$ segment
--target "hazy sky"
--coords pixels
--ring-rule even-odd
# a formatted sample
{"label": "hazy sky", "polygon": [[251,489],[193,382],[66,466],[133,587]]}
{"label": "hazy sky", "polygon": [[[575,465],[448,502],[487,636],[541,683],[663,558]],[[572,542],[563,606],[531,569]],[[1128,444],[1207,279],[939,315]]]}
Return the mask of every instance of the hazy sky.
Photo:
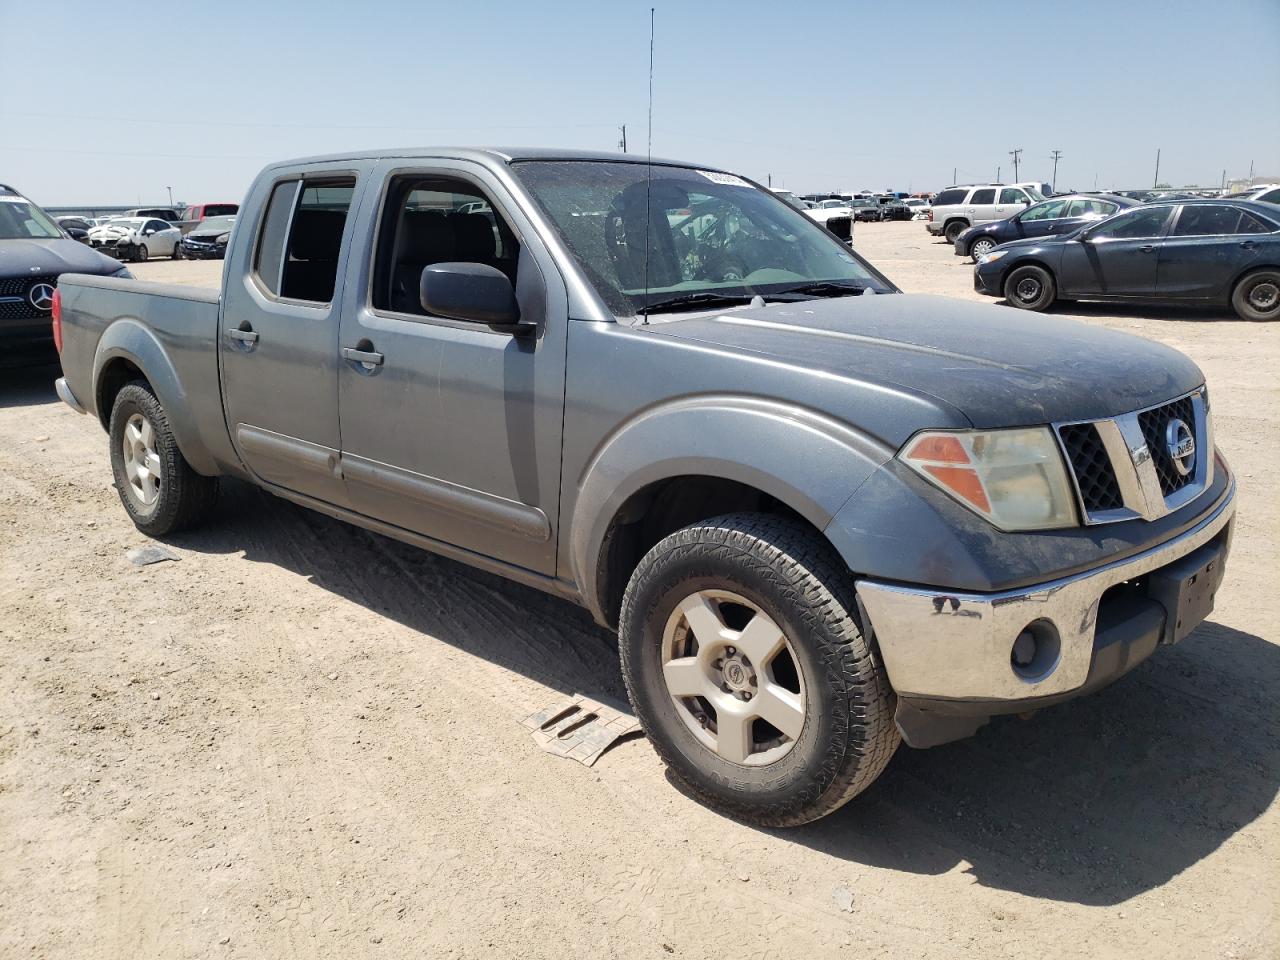
{"label": "hazy sky", "polygon": [[[1049,180],[1052,149],[1062,150],[1058,187],[1150,187],[1159,146],[1162,182],[1216,184],[1223,177],[1280,173],[1280,0],[1059,0],[1055,2],[658,2],[653,137],[654,155],[702,161],[797,190],[941,189],[957,168],[960,181],[1014,176],[1008,150],[1023,147],[1021,179]],[[240,200],[257,168],[274,159],[351,149],[437,144],[558,146],[614,150],[624,121],[632,153],[645,150],[649,9],[653,1],[431,3],[384,0],[106,2],[0,0],[0,25],[7,41],[0,65],[0,178],[44,204],[164,202],[168,185],[179,202]]]}

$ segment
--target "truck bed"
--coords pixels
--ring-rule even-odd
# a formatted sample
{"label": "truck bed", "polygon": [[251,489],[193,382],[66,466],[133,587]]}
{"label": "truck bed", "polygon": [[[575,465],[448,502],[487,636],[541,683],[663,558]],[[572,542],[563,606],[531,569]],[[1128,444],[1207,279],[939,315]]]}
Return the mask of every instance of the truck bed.
{"label": "truck bed", "polygon": [[166,410],[184,455],[197,471],[213,475],[237,462],[227,436],[220,395],[217,355],[220,291],[138,280],[70,274],[60,277],[63,349],[60,357],[66,382],[80,404],[106,426],[111,410],[99,409],[98,389],[118,377],[133,379],[141,367],[148,371],[148,380]]}

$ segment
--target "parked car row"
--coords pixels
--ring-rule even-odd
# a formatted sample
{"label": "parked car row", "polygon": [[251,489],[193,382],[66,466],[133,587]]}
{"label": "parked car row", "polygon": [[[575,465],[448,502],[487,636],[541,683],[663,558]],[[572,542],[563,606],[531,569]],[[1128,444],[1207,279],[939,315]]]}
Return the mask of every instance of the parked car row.
{"label": "parked car row", "polygon": [[[1013,307],[1042,312],[1060,300],[1161,300],[1195,305],[1228,304],[1244,320],[1269,321],[1280,319],[1280,206],[1260,201],[1235,199],[1137,202],[1116,197],[1117,212],[1099,221],[1077,220],[1073,229],[1032,237],[1010,239],[979,255],[973,272],[977,292],[1006,299]],[[1071,212],[1078,198],[1070,198],[1066,212]]]}

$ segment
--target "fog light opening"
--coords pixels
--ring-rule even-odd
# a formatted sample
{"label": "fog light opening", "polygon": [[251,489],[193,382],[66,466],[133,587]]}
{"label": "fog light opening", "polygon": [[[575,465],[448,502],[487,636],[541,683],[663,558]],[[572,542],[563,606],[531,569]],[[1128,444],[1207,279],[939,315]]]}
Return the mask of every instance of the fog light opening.
{"label": "fog light opening", "polygon": [[1036,682],[1045,678],[1057,667],[1060,655],[1060,639],[1057,631],[1051,622],[1041,619],[1028,624],[1016,637],[1011,648],[1010,659],[1012,670],[1022,679],[1029,682]]}

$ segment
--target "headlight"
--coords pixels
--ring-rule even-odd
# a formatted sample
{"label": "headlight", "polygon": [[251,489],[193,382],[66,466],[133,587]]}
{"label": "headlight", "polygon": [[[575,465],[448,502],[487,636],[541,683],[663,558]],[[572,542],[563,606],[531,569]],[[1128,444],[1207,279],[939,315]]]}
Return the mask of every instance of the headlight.
{"label": "headlight", "polygon": [[1074,499],[1061,454],[1048,426],[988,431],[926,432],[915,435],[899,452],[899,459],[922,477],[1005,531],[1052,529],[1076,525]]}
{"label": "headlight", "polygon": [[1002,250],[993,250],[977,258],[977,262],[981,264],[993,262],[1005,256],[1009,252]]}

